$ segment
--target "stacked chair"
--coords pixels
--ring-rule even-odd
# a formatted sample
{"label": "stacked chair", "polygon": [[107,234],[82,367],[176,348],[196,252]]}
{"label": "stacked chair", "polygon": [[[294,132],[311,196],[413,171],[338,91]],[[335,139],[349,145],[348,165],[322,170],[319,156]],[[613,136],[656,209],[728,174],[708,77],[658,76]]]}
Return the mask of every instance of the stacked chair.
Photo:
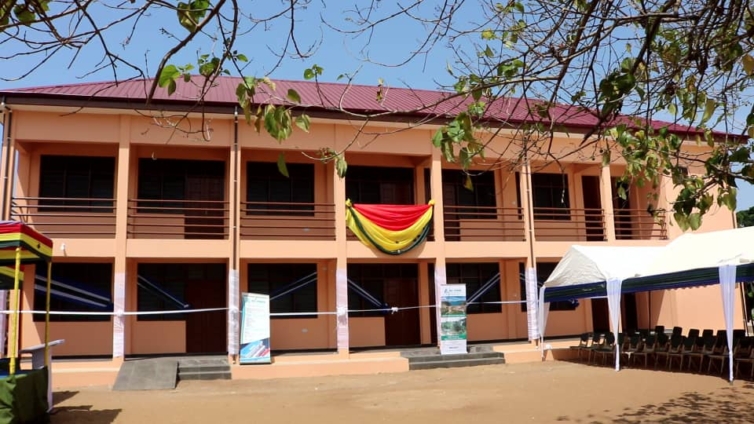
{"label": "stacked chair", "polygon": [[754,381],[754,337],[747,337],[744,330],[733,330],[733,364],[729,363],[729,350],[725,330],[691,329],[684,336],[682,327],[674,327],[668,334],[663,326],[658,326],[653,329],[632,330],[620,333],[617,340],[612,332],[583,333],[578,344],[569,348],[576,353],[578,361],[599,364],[605,366],[613,363],[607,359],[613,358],[618,344],[622,366],[629,367],[639,366],[648,369],[651,365],[655,370],[662,366],[669,371],[675,370],[701,373],[725,375],[724,372],[732,366],[736,377],[744,370]]}

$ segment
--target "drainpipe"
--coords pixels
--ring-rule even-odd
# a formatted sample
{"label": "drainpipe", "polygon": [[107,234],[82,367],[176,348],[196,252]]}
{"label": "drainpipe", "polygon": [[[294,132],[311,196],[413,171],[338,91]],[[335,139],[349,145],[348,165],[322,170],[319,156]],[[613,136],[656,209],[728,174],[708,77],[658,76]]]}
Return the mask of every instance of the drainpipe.
{"label": "drainpipe", "polygon": [[[238,135],[238,112],[237,107],[234,107],[234,131],[233,148],[235,153],[234,160],[236,162],[233,167],[235,171],[232,177],[233,179],[233,192],[237,194],[238,178],[239,171],[238,167],[239,161],[238,154],[239,156]],[[234,214],[234,219],[231,224],[232,232],[231,238],[232,242],[232,256],[233,262],[232,267],[236,267],[238,253],[238,249],[237,245],[238,241],[237,237],[237,231],[239,218],[240,208],[238,208],[238,213]],[[235,204],[240,204],[240,199],[235,199]],[[236,207],[236,205],[230,205],[230,207]]]}
{"label": "drainpipe", "polygon": [[11,164],[15,162],[11,160],[11,151],[10,147],[11,141],[12,119],[12,111],[6,104],[6,99],[5,95],[0,103],[0,111],[3,116],[3,128],[5,132],[5,139],[2,140],[2,148],[7,151],[4,166],[2,188],[3,186],[2,209],[0,213],[2,220],[10,220],[10,214],[5,212],[8,210],[8,205],[9,191],[11,188],[9,187],[10,173],[15,171],[10,169]]}

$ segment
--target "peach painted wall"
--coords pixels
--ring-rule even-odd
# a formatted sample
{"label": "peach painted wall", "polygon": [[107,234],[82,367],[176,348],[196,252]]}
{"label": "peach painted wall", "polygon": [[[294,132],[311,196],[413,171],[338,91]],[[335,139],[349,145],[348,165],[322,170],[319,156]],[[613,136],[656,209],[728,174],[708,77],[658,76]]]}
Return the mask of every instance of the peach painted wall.
{"label": "peach painted wall", "polygon": [[350,346],[355,347],[374,347],[385,346],[386,341],[384,318],[380,317],[359,317],[355,318],[349,318],[349,338]]}

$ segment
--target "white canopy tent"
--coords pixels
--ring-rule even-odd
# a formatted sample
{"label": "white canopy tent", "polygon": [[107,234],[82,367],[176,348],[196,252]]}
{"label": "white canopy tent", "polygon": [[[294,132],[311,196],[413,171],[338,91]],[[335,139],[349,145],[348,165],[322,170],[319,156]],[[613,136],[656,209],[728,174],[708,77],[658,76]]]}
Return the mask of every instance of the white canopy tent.
{"label": "white canopy tent", "polygon": [[[607,282],[608,300],[611,325],[616,338],[619,330],[620,308],[620,287],[618,287],[617,300],[610,296],[613,282],[636,276],[642,268],[662,251],[663,247],[627,247],[605,246],[589,246],[573,245],[566,253],[540,290],[539,303],[539,320],[540,340],[544,338],[549,305],[544,302],[544,296],[545,290],[557,287],[562,288],[571,287],[578,291],[578,286],[602,282]],[[619,367],[619,355],[616,355],[616,368]]]}
{"label": "white canopy tent", "polygon": [[[572,246],[540,290],[539,307],[540,339],[543,338],[547,315],[547,307],[544,302],[546,289],[559,294],[555,297],[576,298],[595,297],[596,293],[607,293],[612,328],[617,340],[618,324],[620,313],[620,296],[625,291],[624,280],[631,292],[656,290],[714,284],[721,284],[730,360],[732,365],[732,338],[735,283],[746,279],[751,280],[753,275],[750,269],[754,263],[754,227],[705,233],[691,233],[683,235],[664,247],[598,247]],[[737,275],[737,266],[746,265],[746,275]],[[619,355],[616,354],[616,370],[619,369]],[[734,375],[730,366],[730,378],[731,382]]]}

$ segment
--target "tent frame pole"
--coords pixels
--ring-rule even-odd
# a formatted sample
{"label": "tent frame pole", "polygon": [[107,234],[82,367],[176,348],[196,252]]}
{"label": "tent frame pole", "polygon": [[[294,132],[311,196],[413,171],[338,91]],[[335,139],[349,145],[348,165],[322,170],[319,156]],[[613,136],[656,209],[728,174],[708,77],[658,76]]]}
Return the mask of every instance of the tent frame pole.
{"label": "tent frame pole", "polygon": [[45,366],[49,367],[50,365],[49,345],[50,321],[51,294],[52,268],[52,262],[48,260],[47,263],[47,270],[46,293],[46,300],[45,323],[44,358]]}
{"label": "tent frame pole", "polygon": [[17,247],[15,251],[14,288],[12,293],[11,304],[10,336],[8,340],[10,355],[9,372],[10,376],[15,375],[17,366],[18,346],[18,327],[20,304],[20,278],[21,256],[21,247]]}

